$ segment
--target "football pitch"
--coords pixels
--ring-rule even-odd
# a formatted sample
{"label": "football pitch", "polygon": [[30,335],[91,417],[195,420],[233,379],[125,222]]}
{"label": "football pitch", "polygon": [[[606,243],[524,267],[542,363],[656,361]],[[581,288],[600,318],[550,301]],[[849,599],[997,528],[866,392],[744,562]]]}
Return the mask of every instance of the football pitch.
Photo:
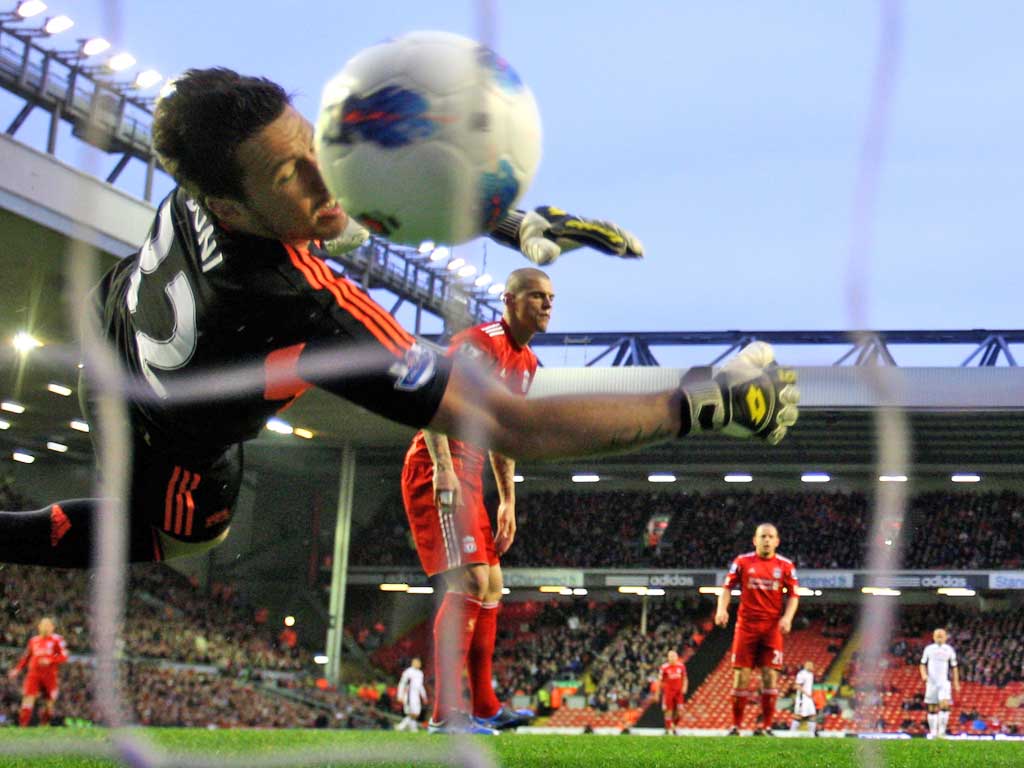
{"label": "football pitch", "polygon": [[[621,766],[708,768],[777,768],[784,766],[903,768],[1009,768],[1024,765],[1024,744],[999,742],[913,741],[866,742],[849,739],[770,739],[711,737],[574,736],[505,734],[495,738],[474,740],[489,752],[495,765],[510,768],[604,767]],[[168,752],[161,768],[199,760],[205,765],[247,765],[246,757],[277,758],[276,765],[311,765],[436,766],[456,764],[439,756],[456,754],[459,744],[442,737],[403,733],[346,731],[149,729],[143,734]],[[108,768],[122,764],[109,758],[52,754],[45,757],[14,757],[9,750],[37,745],[54,749],[71,740],[101,748],[109,737],[103,729],[73,731],[0,729],[0,764],[5,768]],[[281,760],[294,750],[315,750],[323,759],[315,763]],[[402,754],[398,759],[381,756],[391,750]],[[412,755],[431,762],[412,761]]]}

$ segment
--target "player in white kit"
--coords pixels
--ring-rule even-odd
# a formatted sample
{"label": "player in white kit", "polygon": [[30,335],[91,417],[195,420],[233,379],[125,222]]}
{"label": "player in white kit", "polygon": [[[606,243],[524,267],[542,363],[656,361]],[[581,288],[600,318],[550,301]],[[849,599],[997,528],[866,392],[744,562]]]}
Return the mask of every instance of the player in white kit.
{"label": "player in white kit", "polygon": [[816,706],[813,700],[814,672],[814,661],[806,660],[802,668],[797,674],[795,680],[796,691],[793,712],[794,716],[789,729],[797,731],[802,723],[807,723],[807,729],[812,735],[816,735]]}
{"label": "player in white kit", "polygon": [[940,738],[946,734],[951,704],[951,691],[959,693],[960,685],[956,654],[955,650],[947,642],[947,634],[945,628],[936,628],[933,633],[934,642],[925,647],[920,664],[921,677],[926,686],[925,700],[928,710],[929,737]]}
{"label": "player in white kit", "polygon": [[421,659],[417,657],[412,659],[409,667],[405,669],[400,679],[397,694],[402,703],[405,716],[395,730],[415,732],[419,730],[418,722],[422,712],[422,707],[428,700],[423,680],[424,676]]}

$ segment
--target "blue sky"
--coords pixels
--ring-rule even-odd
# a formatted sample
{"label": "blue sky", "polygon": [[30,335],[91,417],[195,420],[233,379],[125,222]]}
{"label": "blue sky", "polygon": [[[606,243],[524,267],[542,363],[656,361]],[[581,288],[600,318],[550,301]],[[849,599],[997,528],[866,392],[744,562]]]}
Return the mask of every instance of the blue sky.
{"label": "blue sky", "polygon": [[[638,233],[649,252],[642,264],[577,252],[550,269],[558,295],[551,331],[850,328],[846,289],[851,210],[880,26],[880,5],[873,2],[552,2],[496,0],[490,4],[495,46],[535,91],[544,124],[544,159],[525,204],[553,203],[582,214],[612,218]],[[1020,97],[1024,52],[1018,37],[1024,10],[1017,2],[962,3],[916,0],[901,4],[902,37],[873,229],[864,315],[874,328],[1011,328],[1020,326],[1021,220],[1024,207],[1024,108]],[[166,75],[193,66],[221,65],[273,78],[295,93],[299,110],[313,118],[322,85],[354,52],[383,38],[416,29],[441,29],[477,36],[483,2],[243,2],[53,0],[50,11],[74,17],[77,36],[103,34]],[[522,265],[520,257],[490,246],[487,269],[497,274]],[[482,246],[475,242],[460,254],[479,264]],[[41,115],[23,130],[25,139],[46,125]],[[17,106],[0,101],[4,127]]]}

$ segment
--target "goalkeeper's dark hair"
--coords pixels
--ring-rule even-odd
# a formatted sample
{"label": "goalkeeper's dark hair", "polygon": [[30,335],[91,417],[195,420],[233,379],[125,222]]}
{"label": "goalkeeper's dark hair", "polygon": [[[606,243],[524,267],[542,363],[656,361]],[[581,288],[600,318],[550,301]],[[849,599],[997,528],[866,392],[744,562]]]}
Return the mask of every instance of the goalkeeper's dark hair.
{"label": "goalkeeper's dark hair", "polygon": [[170,92],[159,100],[156,106],[152,129],[154,149],[165,170],[192,195],[201,201],[213,196],[245,201],[242,181],[243,171],[237,157],[238,146],[279,117],[291,101],[289,94],[280,86],[265,78],[243,76],[227,68],[190,69],[170,84]]}

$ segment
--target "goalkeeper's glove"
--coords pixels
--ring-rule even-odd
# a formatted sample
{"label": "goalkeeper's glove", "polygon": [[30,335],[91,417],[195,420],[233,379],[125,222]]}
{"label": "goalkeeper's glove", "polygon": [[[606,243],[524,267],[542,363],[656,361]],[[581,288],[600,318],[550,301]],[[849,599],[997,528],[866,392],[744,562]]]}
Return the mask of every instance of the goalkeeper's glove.
{"label": "goalkeeper's glove", "polygon": [[789,427],[797,422],[799,394],[796,370],[777,366],[771,346],[764,342],[752,342],[710,377],[700,374],[687,373],[680,385],[683,395],[680,436],[715,431],[737,437],[758,437],[773,445],[781,441]]}
{"label": "goalkeeper's glove", "polygon": [[497,241],[518,249],[531,261],[540,266],[552,263],[563,253],[584,246],[588,246],[607,254],[627,258],[639,258],[643,256],[643,245],[634,235],[611,222],[578,217],[552,206],[541,206],[530,212],[515,210],[502,219],[489,235]]}

